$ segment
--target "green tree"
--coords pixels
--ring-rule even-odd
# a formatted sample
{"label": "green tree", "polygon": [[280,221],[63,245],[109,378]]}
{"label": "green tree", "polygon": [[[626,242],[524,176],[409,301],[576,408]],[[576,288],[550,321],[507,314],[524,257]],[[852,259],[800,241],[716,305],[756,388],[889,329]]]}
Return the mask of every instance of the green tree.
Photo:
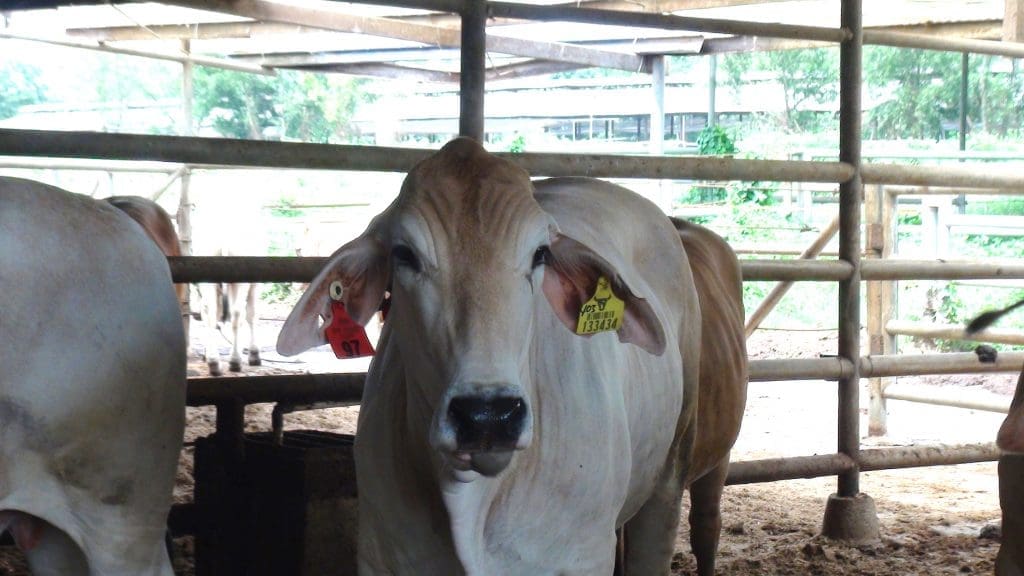
{"label": "green tree", "polygon": [[0,119],[13,117],[21,106],[46,101],[46,91],[39,81],[40,70],[33,66],[17,62],[8,61],[0,66]]}
{"label": "green tree", "polygon": [[869,100],[881,101],[867,114],[865,124],[873,138],[937,138],[941,136],[943,122],[956,122],[958,111],[961,55],[958,53],[871,46],[864,51],[865,79],[869,87]]}
{"label": "green tree", "polygon": [[729,55],[721,59],[721,66],[724,73],[726,84],[738,89],[747,79],[748,72],[761,71],[772,73],[783,89],[784,103],[784,115],[780,123],[787,131],[800,132],[820,129],[820,114],[811,108],[811,104],[828,105],[834,102],[838,93],[838,48],[822,48],[817,49],[789,50]]}
{"label": "green tree", "polygon": [[209,68],[197,68],[195,80],[195,112],[200,123],[209,122],[218,133],[229,137],[255,139],[294,139],[321,143],[343,141],[351,135],[350,119],[360,98],[360,80],[282,70],[275,78]]}

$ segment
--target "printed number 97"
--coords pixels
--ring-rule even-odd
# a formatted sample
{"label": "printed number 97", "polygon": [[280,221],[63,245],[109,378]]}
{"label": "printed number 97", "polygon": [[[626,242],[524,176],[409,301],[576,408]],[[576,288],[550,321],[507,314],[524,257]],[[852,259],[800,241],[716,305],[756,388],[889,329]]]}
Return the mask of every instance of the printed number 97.
{"label": "printed number 97", "polygon": [[342,342],[341,346],[347,357],[352,357],[360,355],[360,346],[358,340],[347,340]]}

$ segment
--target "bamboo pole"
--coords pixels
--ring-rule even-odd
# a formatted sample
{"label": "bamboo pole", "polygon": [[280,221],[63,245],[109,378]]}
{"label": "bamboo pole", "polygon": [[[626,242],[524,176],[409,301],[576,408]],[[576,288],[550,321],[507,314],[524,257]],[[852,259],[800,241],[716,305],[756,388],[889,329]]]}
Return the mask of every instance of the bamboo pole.
{"label": "bamboo pole", "polygon": [[861,172],[865,184],[894,184],[903,185],[987,188],[1019,191],[1024,189],[1024,179],[1019,170],[986,166],[982,172],[978,167],[956,166],[916,166],[872,163],[862,165]]}
{"label": "bamboo pole", "polygon": [[1024,278],[1024,261],[1017,261],[1001,263],[984,263],[969,261],[885,260],[869,260],[862,263],[862,279],[867,280],[904,280],[908,279],[931,280],[990,279],[1017,279]]}
{"label": "bamboo pole", "polygon": [[991,328],[975,333],[968,337],[965,333],[964,326],[960,325],[940,324],[933,324],[896,320],[892,320],[886,323],[885,328],[889,333],[924,338],[996,343],[1019,345],[1024,345],[1024,332],[997,328]]}
{"label": "bamboo pole", "polygon": [[960,392],[937,388],[933,390],[916,390],[904,388],[900,385],[894,385],[887,388],[884,392],[885,397],[889,399],[961,408],[1007,414],[1010,403],[1009,399],[997,400],[993,399],[971,398]]}
{"label": "bamboo pole", "polygon": [[906,355],[897,354],[889,355],[867,356],[860,359],[861,373],[865,376],[898,376],[944,374],[986,373],[993,372],[1019,372],[1024,364],[1024,352],[1002,352],[997,355],[995,362],[982,364],[974,353],[953,353]]}
{"label": "bamboo pole", "polygon": [[987,54],[1013,58],[1024,58],[1024,44],[1015,42],[957,38],[884,30],[875,30],[865,29],[864,34],[864,44],[878,45],[980,54]]}
{"label": "bamboo pole", "polygon": [[[794,281],[783,281],[774,287],[748,319],[745,328],[745,335],[748,339],[761,323],[775,307],[793,285]],[[824,228],[816,239],[798,257],[802,260],[808,260],[816,258],[836,233],[839,227],[839,217],[837,216]]]}
{"label": "bamboo pole", "polygon": [[973,195],[1017,195],[1024,191],[1024,188],[1014,188],[1000,189],[940,186],[909,186],[889,185],[884,188],[889,193],[895,195],[910,195],[917,196],[940,195],[958,194]]}
{"label": "bamboo pole", "polygon": [[847,262],[835,261],[788,261],[766,260],[742,260],[741,267],[744,281],[763,280],[792,281],[840,281],[850,278],[853,269]]}
{"label": "bamboo pole", "polygon": [[862,450],[856,462],[841,453],[832,454],[742,461],[731,463],[725,484],[730,485],[819,477],[841,474],[858,468],[862,471],[874,471],[903,468],[962,464],[998,460],[1000,453],[994,443],[900,447]]}

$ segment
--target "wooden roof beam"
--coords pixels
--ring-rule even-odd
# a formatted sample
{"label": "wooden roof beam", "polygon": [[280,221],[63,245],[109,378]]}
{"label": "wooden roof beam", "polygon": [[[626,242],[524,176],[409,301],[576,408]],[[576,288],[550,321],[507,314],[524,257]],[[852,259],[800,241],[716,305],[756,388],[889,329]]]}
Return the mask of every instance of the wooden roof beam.
{"label": "wooden roof beam", "polygon": [[[456,29],[412,23],[391,19],[355,16],[335,9],[290,6],[262,0],[165,0],[167,4],[222,12],[263,21],[271,21],[341,32],[359,33],[411,41],[442,47],[458,47],[461,43],[460,31]],[[518,56],[572,62],[577,64],[637,72],[643,70],[644,62],[641,56],[578,46],[570,44],[526,40],[487,34],[487,51]]]}
{"label": "wooden roof beam", "polygon": [[[335,64],[288,67],[289,68],[322,72],[401,79],[435,83],[458,84],[461,76],[458,72],[450,72],[377,62],[365,62],[363,63]],[[488,68],[486,72],[486,78],[489,82],[515,79],[583,68],[584,66],[565,62],[538,60],[527,61]]]}
{"label": "wooden roof beam", "polygon": [[103,42],[167,40],[203,40],[233,38],[249,38],[279,34],[293,34],[320,31],[309,27],[283,23],[250,21],[246,22],[194,23],[164,25],[103,27],[91,28],[69,28],[64,31],[69,36]]}
{"label": "wooden roof beam", "polygon": [[297,66],[288,68],[326,73],[340,73],[359,76],[366,76],[410,80],[433,83],[458,84],[461,75],[457,72],[452,72],[383,63],[367,63],[333,64],[314,66]]}

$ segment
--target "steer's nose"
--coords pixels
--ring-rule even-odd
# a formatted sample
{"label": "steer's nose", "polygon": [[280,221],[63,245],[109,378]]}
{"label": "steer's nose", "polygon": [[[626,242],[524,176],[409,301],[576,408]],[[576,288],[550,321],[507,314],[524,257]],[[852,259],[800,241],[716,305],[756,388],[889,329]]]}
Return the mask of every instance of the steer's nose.
{"label": "steer's nose", "polygon": [[457,449],[461,451],[505,451],[515,449],[526,422],[527,406],[524,398],[511,396],[484,397],[478,396],[459,396],[451,399],[448,408],[448,415],[456,434]]}

